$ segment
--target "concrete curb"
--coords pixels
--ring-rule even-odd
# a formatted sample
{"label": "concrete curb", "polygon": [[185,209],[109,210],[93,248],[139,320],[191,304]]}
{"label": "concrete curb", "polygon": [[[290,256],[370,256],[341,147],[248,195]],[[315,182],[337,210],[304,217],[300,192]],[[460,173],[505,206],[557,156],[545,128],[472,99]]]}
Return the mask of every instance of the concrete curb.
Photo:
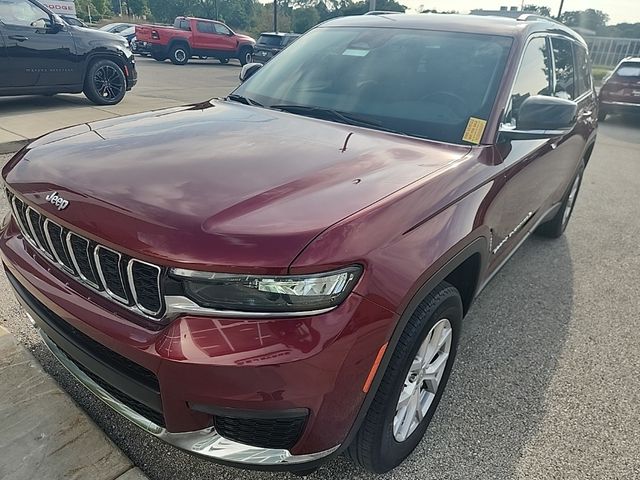
{"label": "concrete curb", "polygon": [[0,426],[0,478],[7,480],[89,478],[93,480],[143,480],[148,479],[73,401],[41,367],[35,359],[7,330],[0,326]]}

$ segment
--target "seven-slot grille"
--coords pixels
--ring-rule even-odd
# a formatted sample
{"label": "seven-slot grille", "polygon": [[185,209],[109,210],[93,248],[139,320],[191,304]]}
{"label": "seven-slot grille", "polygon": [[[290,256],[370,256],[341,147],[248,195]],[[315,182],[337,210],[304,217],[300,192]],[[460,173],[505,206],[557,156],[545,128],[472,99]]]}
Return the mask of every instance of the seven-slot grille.
{"label": "seven-slot grille", "polygon": [[7,196],[14,216],[22,233],[29,243],[59,268],[94,290],[148,316],[158,317],[164,308],[160,285],[162,271],[160,267],[135,259],[126,257],[120,253],[90,240],[61,226],[44,216],[11,193],[7,191]]}

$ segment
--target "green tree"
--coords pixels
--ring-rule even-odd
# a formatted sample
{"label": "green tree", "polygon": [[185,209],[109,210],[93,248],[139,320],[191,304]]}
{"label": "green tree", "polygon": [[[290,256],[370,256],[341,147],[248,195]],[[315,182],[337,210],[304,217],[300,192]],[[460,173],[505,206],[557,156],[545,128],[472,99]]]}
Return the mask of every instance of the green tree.
{"label": "green tree", "polygon": [[320,20],[320,17],[316,8],[312,7],[296,8],[292,12],[292,27],[295,33],[303,33],[318,24]]}
{"label": "green tree", "polygon": [[127,6],[130,13],[134,15],[141,16],[145,15],[149,13],[149,8],[147,0],[127,0]]}
{"label": "green tree", "polygon": [[549,7],[545,6],[541,6],[533,4],[527,4],[525,5],[524,5],[522,10],[526,12],[535,13],[539,15],[550,17],[551,17],[551,11]]}
{"label": "green tree", "polygon": [[610,17],[605,13],[599,10],[588,9],[583,11],[567,11],[562,14],[560,20],[568,26],[573,27],[578,27],[588,29],[594,31],[598,31],[604,29]]}

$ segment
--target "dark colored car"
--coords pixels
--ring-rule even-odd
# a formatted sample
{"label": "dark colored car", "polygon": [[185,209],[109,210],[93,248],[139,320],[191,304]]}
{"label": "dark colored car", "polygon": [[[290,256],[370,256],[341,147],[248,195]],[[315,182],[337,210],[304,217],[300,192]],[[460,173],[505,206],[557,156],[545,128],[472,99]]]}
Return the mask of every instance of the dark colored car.
{"label": "dark colored car", "polygon": [[67,15],[60,15],[60,19],[61,17],[67,25],[88,28],[88,26],[82,21],[76,17],[75,16]]}
{"label": "dark colored car", "polygon": [[0,0],[0,88],[0,96],[69,93],[84,93],[93,102],[100,105],[112,105],[120,102],[128,91],[136,84],[137,76],[133,55],[125,39],[108,33],[69,25],[35,0]]}
{"label": "dark colored car", "polygon": [[610,75],[606,77],[600,90],[599,95],[599,108],[598,119],[603,122],[608,114],[622,113],[635,114],[640,114],[640,58],[629,57],[622,60]]}
{"label": "dark colored car", "polygon": [[261,33],[253,50],[252,62],[257,63],[265,63],[276,55],[289,45],[293,43],[301,35],[290,33]]}
{"label": "dark colored car", "polygon": [[159,61],[169,60],[176,65],[185,65],[191,57],[198,56],[202,58],[211,57],[217,58],[223,64],[228,63],[231,58],[237,58],[243,66],[250,62],[255,40],[251,37],[233,32],[228,26],[221,22],[202,18],[184,17],[176,17],[173,26],[155,25],[137,25],[135,31],[136,41],[148,43],[153,58]]}
{"label": "dark colored car", "polygon": [[62,129],[40,138],[14,156],[2,170],[12,211],[0,234],[2,258],[10,282],[51,351],[88,389],[142,429],[194,454],[236,466],[306,472],[342,451],[371,472],[386,472],[407,457],[423,437],[451,372],[464,318],[476,296],[532,232],[558,238],[567,226],[597,134],[596,103],[586,45],[580,36],[558,23],[528,16],[515,19],[449,15],[344,16],[314,28],[262,68],[243,67],[244,82],[228,98]]}

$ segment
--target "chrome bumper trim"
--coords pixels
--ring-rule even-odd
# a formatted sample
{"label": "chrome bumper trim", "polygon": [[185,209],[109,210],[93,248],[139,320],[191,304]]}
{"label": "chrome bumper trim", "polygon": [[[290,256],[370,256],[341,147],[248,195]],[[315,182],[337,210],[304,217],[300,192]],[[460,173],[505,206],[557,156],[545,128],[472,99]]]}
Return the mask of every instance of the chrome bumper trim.
{"label": "chrome bumper trim", "polygon": [[133,423],[140,428],[174,446],[192,453],[226,462],[248,465],[275,465],[300,464],[320,459],[336,451],[340,445],[324,451],[305,455],[295,455],[284,449],[270,449],[257,447],[239,443],[225,438],[218,434],[213,427],[197,431],[177,433],[172,433],[131,409],[112,396],[75,365],[55,344],[42,330],[38,329],[40,335],[51,352],[68,371],[93,394],[115,411]]}
{"label": "chrome bumper trim", "polygon": [[603,105],[619,106],[628,107],[633,107],[640,108],[640,103],[634,103],[615,101],[601,101],[600,103]]}

